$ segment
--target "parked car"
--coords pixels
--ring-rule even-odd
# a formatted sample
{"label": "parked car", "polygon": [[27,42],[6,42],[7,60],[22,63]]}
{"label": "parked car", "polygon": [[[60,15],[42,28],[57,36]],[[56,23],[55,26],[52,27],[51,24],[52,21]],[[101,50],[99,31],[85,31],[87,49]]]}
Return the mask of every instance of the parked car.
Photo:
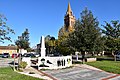
{"label": "parked car", "polygon": [[62,56],[60,53],[56,52],[55,51],[54,56]]}
{"label": "parked car", "polygon": [[116,59],[119,60],[120,60],[120,51],[116,51]]}
{"label": "parked car", "polygon": [[34,57],[36,56],[32,53],[26,53],[22,56],[25,57]]}
{"label": "parked car", "polygon": [[3,53],[2,58],[9,58],[10,56],[10,54],[8,53]]}
{"label": "parked car", "polygon": [[0,54],[0,56],[1,58],[3,54]]}
{"label": "parked car", "polygon": [[33,54],[36,56],[34,57],[39,57],[41,55],[38,53]]}
{"label": "parked car", "polygon": [[19,56],[15,53],[13,53],[12,56],[12,58],[17,58]]}

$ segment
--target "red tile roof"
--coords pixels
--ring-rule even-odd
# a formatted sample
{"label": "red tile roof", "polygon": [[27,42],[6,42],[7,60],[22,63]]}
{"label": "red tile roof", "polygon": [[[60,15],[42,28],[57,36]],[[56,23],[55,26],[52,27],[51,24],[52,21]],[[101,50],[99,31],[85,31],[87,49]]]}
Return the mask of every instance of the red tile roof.
{"label": "red tile roof", "polygon": [[0,46],[0,50],[17,50],[17,46]]}

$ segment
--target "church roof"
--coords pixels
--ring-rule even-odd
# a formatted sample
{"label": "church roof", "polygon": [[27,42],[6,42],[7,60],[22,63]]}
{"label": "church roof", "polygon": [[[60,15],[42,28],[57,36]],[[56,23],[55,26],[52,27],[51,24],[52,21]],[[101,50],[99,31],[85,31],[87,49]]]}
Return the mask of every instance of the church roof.
{"label": "church roof", "polygon": [[70,4],[70,2],[68,3],[67,14],[71,14],[72,12]]}

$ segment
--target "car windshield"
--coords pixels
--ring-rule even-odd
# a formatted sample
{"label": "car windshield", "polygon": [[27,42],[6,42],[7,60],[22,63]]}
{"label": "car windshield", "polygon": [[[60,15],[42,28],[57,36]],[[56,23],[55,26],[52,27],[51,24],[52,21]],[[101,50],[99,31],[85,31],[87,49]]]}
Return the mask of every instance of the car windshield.
{"label": "car windshield", "polygon": [[4,55],[9,55],[9,53],[4,53]]}

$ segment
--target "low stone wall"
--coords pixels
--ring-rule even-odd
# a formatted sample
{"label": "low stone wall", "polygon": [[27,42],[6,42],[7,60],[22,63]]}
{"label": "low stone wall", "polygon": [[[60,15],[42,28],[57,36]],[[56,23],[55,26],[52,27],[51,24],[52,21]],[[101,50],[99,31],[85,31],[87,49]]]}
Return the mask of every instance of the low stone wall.
{"label": "low stone wall", "polygon": [[72,56],[62,56],[58,57],[39,57],[38,60],[38,67],[39,71],[41,69],[55,69],[64,68],[72,66]]}
{"label": "low stone wall", "polygon": [[97,60],[96,58],[86,58],[86,62],[93,62]]}

